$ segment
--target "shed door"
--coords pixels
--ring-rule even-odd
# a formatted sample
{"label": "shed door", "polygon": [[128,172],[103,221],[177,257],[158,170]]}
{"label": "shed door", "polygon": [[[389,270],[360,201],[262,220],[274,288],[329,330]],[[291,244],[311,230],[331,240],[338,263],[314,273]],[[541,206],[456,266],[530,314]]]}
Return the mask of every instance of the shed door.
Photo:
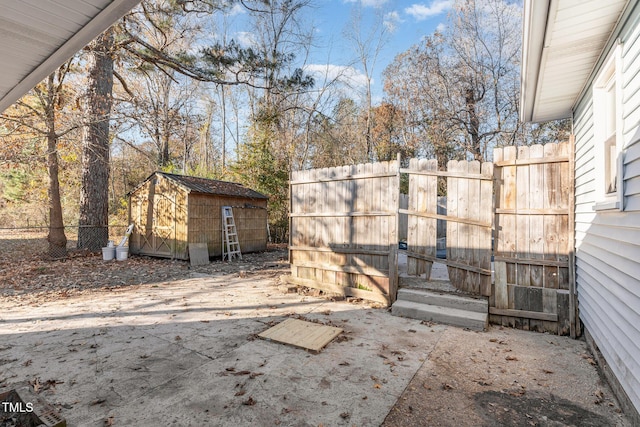
{"label": "shed door", "polygon": [[158,255],[165,256],[173,256],[175,247],[175,209],[175,196],[171,197],[163,194],[155,194],[153,206],[153,218],[151,242],[153,246],[153,252]]}

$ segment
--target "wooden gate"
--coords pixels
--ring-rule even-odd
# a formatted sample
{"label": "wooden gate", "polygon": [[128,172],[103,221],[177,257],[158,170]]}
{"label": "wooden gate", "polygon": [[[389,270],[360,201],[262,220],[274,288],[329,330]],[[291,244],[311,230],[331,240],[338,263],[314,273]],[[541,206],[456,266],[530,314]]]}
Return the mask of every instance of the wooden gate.
{"label": "wooden gate", "polygon": [[496,191],[495,224],[496,233],[495,272],[495,288],[490,300],[490,322],[527,330],[545,331],[563,335],[577,336],[573,268],[573,170],[570,143],[565,143],[515,147],[507,147],[494,150]]}
{"label": "wooden gate", "polygon": [[387,304],[394,302],[397,289],[398,207],[400,176],[399,161],[395,161],[292,172],[290,183],[290,235],[289,258],[291,269],[290,282],[324,291],[376,301]]}
{"label": "wooden gate", "polygon": [[168,196],[164,194],[154,194],[153,216],[152,239],[153,245],[153,250],[154,254],[159,255],[170,256],[174,253],[176,221],[176,217],[175,213],[176,209],[175,196]]}
{"label": "wooden gate", "polygon": [[[491,241],[493,198],[493,164],[474,161],[450,161],[447,166],[447,171],[439,171],[436,160],[410,159],[409,168],[400,171],[409,175],[409,208],[398,211],[408,215],[407,258],[407,273],[412,276],[420,276],[425,273],[425,279],[429,280],[433,262],[440,262],[447,265],[450,280],[452,285],[459,290],[470,294],[487,296],[491,295]],[[437,239],[437,220],[445,220],[447,225],[446,259],[436,259]],[[447,215],[438,214],[438,181],[442,178],[446,179],[447,197]]]}

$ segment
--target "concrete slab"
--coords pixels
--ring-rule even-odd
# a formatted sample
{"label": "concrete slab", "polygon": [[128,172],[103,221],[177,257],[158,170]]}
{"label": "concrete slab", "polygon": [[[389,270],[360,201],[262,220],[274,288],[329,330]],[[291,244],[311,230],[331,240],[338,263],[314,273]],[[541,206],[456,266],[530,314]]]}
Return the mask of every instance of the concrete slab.
{"label": "concrete slab", "polygon": [[[295,294],[278,293],[274,280],[227,275],[195,278],[174,282],[107,291],[45,303],[37,307],[1,303],[0,388],[37,379],[55,384],[43,392],[43,396],[57,407],[70,425],[103,425],[106,418],[113,417],[115,425],[379,425],[435,345],[443,328],[430,328],[415,321],[391,317],[386,309],[375,309],[363,304],[336,302]],[[344,329],[345,333],[317,355],[257,339],[257,334],[282,321],[291,317],[318,321]]]}
{"label": "concrete slab", "polygon": [[398,300],[393,304],[392,311],[394,316],[408,317],[414,319],[437,322],[478,331],[486,330],[488,326],[488,313],[481,313],[453,308],[414,302],[412,301]]}

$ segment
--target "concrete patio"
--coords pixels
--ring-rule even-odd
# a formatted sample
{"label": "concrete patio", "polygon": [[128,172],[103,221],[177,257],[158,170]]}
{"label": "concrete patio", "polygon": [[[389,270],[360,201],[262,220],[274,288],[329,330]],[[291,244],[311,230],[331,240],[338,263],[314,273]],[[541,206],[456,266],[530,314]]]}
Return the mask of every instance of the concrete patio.
{"label": "concrete patio", "polygon": [[[561,346],[556,358],[543,363],[574,366],[573,370],[556,369],[554,384],[567,384],[567,392],[553,390],[563,396],[573,392],[573,400],[583,407],[590,405],[595,390],[604,390],[604,399],[612,404],[590,409],[606,412],[616,425],[626,425],[607,389],[600,384],[596,368],[584,361],[584,342],[519,331],[497,330],[480,333],[391,316],[387,309],[371,307],[363,302],[336,301],[281,291],[275,279],[258,274],[194,274],[185,280],[99,291],[44,303],[38,306],[0,300],[0,392],[29,383],[37,385],[41,396],[60,410],[70,426],[134,425],[139,426],[178,425],[220,426],[259,425],[331,426],[336,425],[376,426],[382,424],[392,411],[395,417],[389,425],[399,425],[403,419],[415,421],[417,413],[404,417],[401,404],[414,396],[416,387],[429,394],[426,388],[411,383],[427,377],[452,383],[430,358],[431,354],[446,358],[452,341],[461,352],[471,341],[494,347],[497,358],[504,362],[502,340],[523,342],[522,348],[535,353],[534,346]],[[345,332],[318,354],[260,339],[256,335],[288,317],[304,318],[343,328]],[[586,387],[578,394],[573,388],[571,375],[579,375]],[[492,375],[522,375],[517,371],[497,369]],[[455,371],[457,377],[470,379],[474,374]],[[477,355],[477,347],[465,353]],[[526,343],[529,336],[537,338]]]}

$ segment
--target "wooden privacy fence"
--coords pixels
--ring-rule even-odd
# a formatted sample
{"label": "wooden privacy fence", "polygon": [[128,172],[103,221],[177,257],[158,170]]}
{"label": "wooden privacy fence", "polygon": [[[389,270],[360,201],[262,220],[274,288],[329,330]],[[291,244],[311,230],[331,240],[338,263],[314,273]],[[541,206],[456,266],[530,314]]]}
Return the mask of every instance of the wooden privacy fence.
{"label": "wooden privacy fence", "polygon": [[[399,213],[399,239],[406,242],[408,235],[408,215],[404,212],[408,210],[409,206],[409,194],[400,194],[399,205],[400,210]],[[437,219],[437,227],[438,249],[444,249],[444,239],[446,235],[447,224],[445,219]],[[447,208],[447,198],[444,196],[438,196],[437,213],[443,216],[446,216]]]}
{"label": "wooden privacy fence", "polygon": [[[293,283],[390,304],[395,300],[398,283],[397,253],[398,249],[400,216],[406,214],[407,246],[407,274],[414,277],[405,283],[428,282],[433,262],[446,263],[451,284],[461,292],[489,298],[490,322],[514,327],[577,336],[577,328],[573,265],[573,169],[569,143],[540,145],[494,149],[494,163],[471,161],[449,161],[446,171],[440,171],[435,160],[411,159],[407,169],[399,169],[400,160],[389,162],[292,172],[290,187],[290,258]],[[437,259],[438,221],[446,223],[446,259]],[[409,174],[409,193],[406,208],[400,207],[400,173]],[[438,210],[438,179],[447,179],[446,214]]]}
{"label": "wooden privacy fence", "polygon": [[398,211],[400,178],[399,161],[395,161],[292,172],[290,184],[290,240],[289,255],[291,266],[290,282],[334,293],[362,298],[388,304],[394,301],[397,288]]}
{"label": "wooden privacy fence", "polygon": [[565,143],[503,148],[494,150],[496,192],[495,227],[497,247],[494,255],[495,285],[490,300],[490,322],[520,328],[576,336],[575,299],[573,271],[573,171],[570,144]]}
{"label": "wooden privacy fence", "polygon": [[[447,265],[451,284],[456,288],[469,294],[489,296],[491,291],[491,241],[493,198],[493,163],[482,163],[475,161],[449,161],[447,167],[447,171],[439,171],[436,160],[410,159],[409,168],[400,171],[409,175],[409,209],[399,211],[408,215],[408,228],[407,273],[411,276],[419,276],[425,273],[425,279],[429,280],[433,262],[440,262]],[[438,221],[446,222],[446,259],[436,259],[438,231]],[[438,212],[438,177],[443,177],[447,180],[446,214]]]}

